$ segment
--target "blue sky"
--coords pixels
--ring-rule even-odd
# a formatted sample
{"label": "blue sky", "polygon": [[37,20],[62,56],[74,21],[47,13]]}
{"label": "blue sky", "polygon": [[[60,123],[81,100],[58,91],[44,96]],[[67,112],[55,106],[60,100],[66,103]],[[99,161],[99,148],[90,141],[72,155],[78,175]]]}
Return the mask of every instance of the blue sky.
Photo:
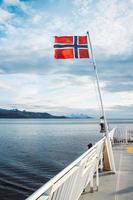
{"label": "blue sky", "polygon": [[133,0],[98,0],[94,1],[90,0],[35,0],[0,0],[0,92],[1,96],[0,101],[0,107],[5,108],[15,108],[36,111],[49,112],[53,114],[85,113],[99,117],[99,105],[96,93],[95,81],[95,77],[92,65],[90,60],[54,60],[53,55],[53,35],[85,35],[88,29],[90,32],[100,79],[100,83],[103,95],[105,108],[109,117],[133,117],[133,28],[132,24],[133,18]]}

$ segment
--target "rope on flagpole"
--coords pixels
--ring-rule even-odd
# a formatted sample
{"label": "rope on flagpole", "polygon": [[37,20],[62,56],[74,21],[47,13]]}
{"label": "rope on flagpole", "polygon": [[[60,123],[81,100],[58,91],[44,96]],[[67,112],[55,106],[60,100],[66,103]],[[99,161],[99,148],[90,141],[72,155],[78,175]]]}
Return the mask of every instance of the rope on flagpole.
{"label": "rope on flagpole", "polygon": [[92,59],[92,63],[94,68],[96,79],[97,87],[99,95],[99,96],[101,107],[102,114],[104,118],[106,132],[107,134],[108,129],[107,120],[106,122],[106,117],[103,104],[102,96],[99,82],[99,78],[96,65],[94,56],[93,51],[93,50],[90,38],[89,32],[87,32],[87,34],[89,42],[91,54]]}
{"label": "rope on flagpole", "polygon": [[96,80],[94,79],[92,80],[94,87],[96,96],[98,109],[98,114],[97,115],[99,119],[100,119],[100,118],[102,115],[101,107],[100,102],[99,96],[97,88]]}
{"label": "rope on flagpole", "polygon": [[93,50],[90,37],[89,32],[87,32],[87,35],[90,47],[91,55],[92,59],[92,63],[94,68],[96,79],[97,87],[100,101],[101,107],[102,115],[104,119],[105,127],[105,133],[107,140],[109,155],[110,166],[111,170],[115,173],[116,171],[115,166],[113,153],[111,143],[109,136],[109,132],[107,123],[106,118],[105,111],[104,109],[102,96],[99,82],[99,78],[96,64],[93,52]]}

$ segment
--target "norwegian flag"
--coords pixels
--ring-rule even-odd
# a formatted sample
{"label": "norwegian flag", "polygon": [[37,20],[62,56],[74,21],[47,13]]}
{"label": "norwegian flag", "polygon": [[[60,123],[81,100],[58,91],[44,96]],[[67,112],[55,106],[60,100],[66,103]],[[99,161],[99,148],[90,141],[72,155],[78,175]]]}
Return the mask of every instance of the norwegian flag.
{"label": "norwegian flag", "polygon": [[89,58],[88,44],[87,40],[87,36],[55,36],[55,44],[54,46],[55,50],[54,55],[55,59],[70,59],[77,58]]}

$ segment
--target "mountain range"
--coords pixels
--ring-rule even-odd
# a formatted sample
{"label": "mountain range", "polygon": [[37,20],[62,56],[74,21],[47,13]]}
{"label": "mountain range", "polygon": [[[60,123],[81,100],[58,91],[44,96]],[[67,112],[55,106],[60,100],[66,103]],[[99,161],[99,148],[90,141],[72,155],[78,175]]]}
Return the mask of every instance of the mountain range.
{"label": "mountain range", "polygon": [[50,114],[46,112],[42,113],[44,112],[34,112],[24,111],[26,110],[21,111],[17,109],[8,110],[6,109],[0,109],[0,118],[38,118],[53,119],[59,119],[57,118],[62,119],[67,117],[63,116],[55,116]]}
{"label": "mountain range", "polygon": [[72,114],[68,116],[58,116],[52,115],[46,112],[34,112],[24,111],[26,110],[21,111],[17,109],[10,109],[12,110],[4,109],[0,108],[0,118],[35,118],[50,119],[83,119],[92,118],[90,117],[85,114]]}

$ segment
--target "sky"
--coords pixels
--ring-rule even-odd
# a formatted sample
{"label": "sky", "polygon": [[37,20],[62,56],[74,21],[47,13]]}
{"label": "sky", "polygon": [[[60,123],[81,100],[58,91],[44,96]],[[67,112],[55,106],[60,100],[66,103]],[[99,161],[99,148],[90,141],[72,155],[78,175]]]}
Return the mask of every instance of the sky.
{"label": "sky", "polygon": [[55,60],[53,56],[53,36],[58,35],[86,35],[86,31],[90,31],[90,35],[98,71],[105,110],[108,117],[119,118],[133,118],[133,28],[132,24],[133,18],[133,0],[58,0],[0,0],[0,97],[0,108],[6,108],[10,109],[15,108],[23,110],[46,112],[58,115],[69,115],[73,113],[83,113],[97,117],[101,116],[100,109],[100,104],[97,91],[95,76],[91,60],[87,59],[63,60]]}

